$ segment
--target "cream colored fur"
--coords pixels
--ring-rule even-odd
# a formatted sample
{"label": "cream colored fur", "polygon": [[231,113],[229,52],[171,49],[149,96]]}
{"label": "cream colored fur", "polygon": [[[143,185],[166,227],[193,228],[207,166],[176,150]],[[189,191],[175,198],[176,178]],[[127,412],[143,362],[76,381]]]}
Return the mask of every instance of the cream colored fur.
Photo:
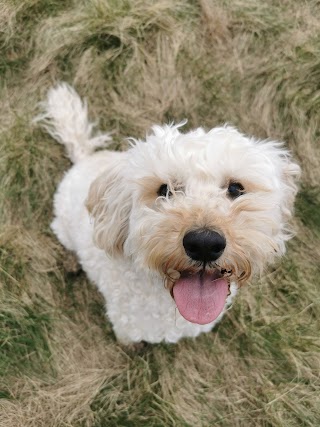
{"label": "cream colored fur", "polygon": [[[143,340],[152,343],[163,341],[176,342],[183,337],[194,337],[203,332],[208,332],[220,320],[235,296],[239,286],[255,274],[260,274],[266,266],[285,253],[285,242],[293,236],[287,224],[292,214],[299,168],[280,143],[272,141],[259,141],[243,135],[230,126],[219,127],[206,132],[202,127],[184,134],[180,131],[181,125],[154,126],[144,141],[130,139],[131,147],[127,152],[93,151],[110,139],[108,135],[92,136],[93,127],[87,119],[87,109],[74,90],[64,83],[50,90],[42,118],[50,134],[65,145],[69,157],[75,163],[61,182],[54,199],[54,220],[51,227],[63,245],[76,253],[83,268],[90,280],[96,284],[106,299],[106,311],[118,339],[126,344]],[[230,292],[223,311],[214,322],[202,326],[188,322],[180,314],[169,292],[181,271],[200,269],[184,252],[182,241],[186,232],[201,227],[222,231],[228,242],[225,251],[215,264],[215,268],[232,270]],[[246,193],[233,201],[228,195],[227,188],[231,181],[242,182]],[[164,183],[170,187],[172,197],[157,196],[158,187]]]}

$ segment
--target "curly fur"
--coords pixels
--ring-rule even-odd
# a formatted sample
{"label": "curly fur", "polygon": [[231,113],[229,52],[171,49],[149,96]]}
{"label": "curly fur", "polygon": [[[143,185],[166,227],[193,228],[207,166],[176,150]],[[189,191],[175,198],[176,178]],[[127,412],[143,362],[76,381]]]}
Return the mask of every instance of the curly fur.
{"label": "curly fur", "polygon": [[[184,134],[179,131],[183,124],[175,125],[153,126],[145,141],[130,139],[131,147],[127,152],[93,151],[98,146],[103,145],[110,136],[101,134],[96,140],[91,137],[92,127],[88,121],[86,107],[72,88],[62,84],[50,90],[42,119],[46,119],[46,127],[53,136],[66,146],[68,155],[75,164],[65,176],[58,189],[54,201],[55,218],[51,227],[65,247],[76,252],[84,270],[106,298],[107,313],[118,339],[125,344],[143,340],[153,343],[163,341],[176,342],[183,337],[196,337],[199,333],[209,331],[220,320],[235,296],[238,288],[255,274],[260,274],[266,266],[285,253],[285,242],[293,236],[287,222],[292,215],[299,169],[281,143],[273,141],[260,141],[243,135],[231,126],[216,127],[208,132],[201,128]],[[187,256],[182,243],[184,233],[197,228],[217,230],[225,236],[227,243],[226,249],[215,264],[215,268],[231,271],[230,292],[222,312],[215,321],[205,325],[190,323],[181,316],[170,293],[181,271],[199,271],[199,265]],[[246,193],[233,201],[228,195],[227,190],[229,182],[241,182]],[[171,197],[158,196],[157,191],[163,182],[169,186]]]}

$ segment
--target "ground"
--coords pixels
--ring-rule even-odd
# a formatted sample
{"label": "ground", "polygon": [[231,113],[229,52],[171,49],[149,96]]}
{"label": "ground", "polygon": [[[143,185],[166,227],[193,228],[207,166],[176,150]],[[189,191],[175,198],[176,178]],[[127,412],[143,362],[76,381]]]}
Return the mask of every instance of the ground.
{"label": "ground", "polygon": [[[320,99],[320,7],[317,1],[200,0],[196,1],[178,0],[0,0],[0,325],[0,426],[11,427],[200,426],[249,427],[320,426],[320,307],[319,286],[320,264],[320,198],[318,186],[320,175],[319,121]],[[90,115],[104,131],[114,131],[113,149],[126,149],[126,136],[143,137],[151,124],[188,119],[188,128],[201,125],[208,128],[227,122],[256,137],[282,139],[293,152],[303,171],[295,218],[296,238],[289,244],[286,258],[262,277],[243,288],[234,306],[216,330],[195,340],[185,340],[176,345],[147,346],[139,352],[131,352],[119,346],[105,317],[102,298],[80,270],[67,268],[68,257],[51,232],[52,198],[55,188],[69,165],[62,148],[32,122],[49,87],[59,80],[69,81],[88,100]]]}

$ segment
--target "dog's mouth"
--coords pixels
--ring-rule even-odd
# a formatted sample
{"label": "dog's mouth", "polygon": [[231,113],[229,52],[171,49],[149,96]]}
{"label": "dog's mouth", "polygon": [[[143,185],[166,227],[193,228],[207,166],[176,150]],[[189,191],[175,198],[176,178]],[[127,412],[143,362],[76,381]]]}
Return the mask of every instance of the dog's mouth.
{"label": "dog's mouth", "polygon": [[196,273],[191,273],[187,271],[181,273],[180,277],[175,282],[172,291],[172,295],[180,313],[184,318],[190,322],[202,325],[210,323],[217,319],[223,310],[229,293],[230,282],[228,278],[228,271],[216,269],[210,272],[208,272],[204,269]]}

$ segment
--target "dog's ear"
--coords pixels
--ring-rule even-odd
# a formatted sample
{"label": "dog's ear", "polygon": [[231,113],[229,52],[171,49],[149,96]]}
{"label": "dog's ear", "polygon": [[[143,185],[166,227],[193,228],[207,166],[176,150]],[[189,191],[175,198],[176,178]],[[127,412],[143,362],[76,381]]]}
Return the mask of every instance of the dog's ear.
{"label": "dog's ear", "polygon": [[288,155],[283,158],[283,165],[282,174],[284,190],[284,198],[282,206],[282,210],[283,216],[285,221],[289,219],[292,215],[295,198],[298,190],[298,184],[301,173],[301,170],[299,166],[290,159],[292,158]]}
{"label": "dog's ear", "polygon": [[129,217],[132,205],[132,198],[128,186],[124,177],[124,169],[125,171],[124,161],[118,161],[116,164],[96,178],[90,186],[88,196],[86,202],[86,206],[94,221],[94,242],[96,246],[102,249],[111,256],[119,256],[123,254],[123,246],[128,235],[129,221]]}

